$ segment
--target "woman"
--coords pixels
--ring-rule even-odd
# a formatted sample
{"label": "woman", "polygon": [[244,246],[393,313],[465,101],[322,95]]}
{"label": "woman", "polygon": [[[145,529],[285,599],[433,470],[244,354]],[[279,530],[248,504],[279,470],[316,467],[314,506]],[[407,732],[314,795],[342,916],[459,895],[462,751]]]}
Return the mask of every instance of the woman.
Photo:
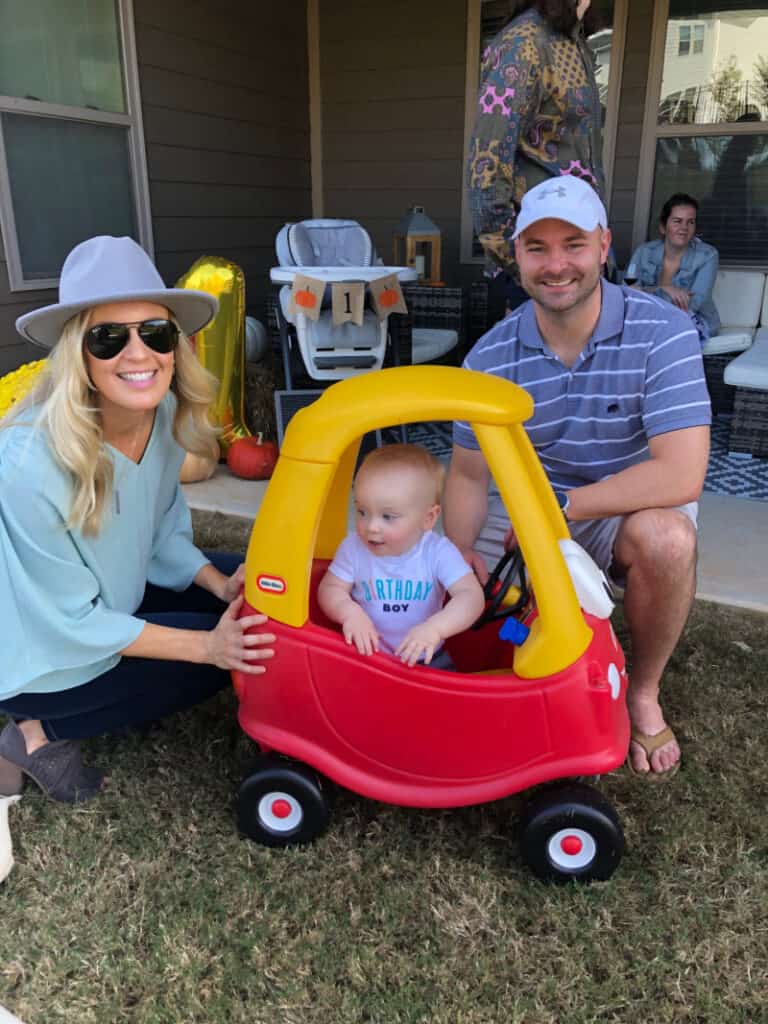
{"label": "woman", "polygon": [[677,306],[689,315],[695,326],[702,343],[720,330],[720,319],[712,297],[719,264],[718,250],[696,237],[698,201],[685,193],[676,193],[665,202],[661,211],[659,225],[660,239],[642,244],[633,255],[624,277],[626,283],[652,293]]}
{"label": "woman", "polygon": [[4,633],[0,687],[0,711],[11,718],[0,735],[0,795],[19,791],[26,774],[57,801],[76,802],[95,796],[104,784],[101,772],[82,765],[78,741],[162,717],[206,699],[228,683],[230,668],[254,674],[265,670],[256,662],[271,655],[272,634],[246,633],[267,620],[260,614],[239,619],[243,571],[233,556],[206,556],[193,545],[190,516],[177,479],[185,449],[201,454],[211,453],[215,434],[206,417],[214,382],[193,354],[186,338],[214,318],[218,302],[204,292],[166,288],[148,256],[132,239],[101,236],[81,243],[69,254],[61,271],[59,303],[20,316],[16,326],[24,338],[53,349],[39,383],[0,429],[0,616]]}
{"label": "woman", "polygon": [[602,163],[602,114],[593,61],[584,36],[596,30],[589,0],[516,0],[511,5],[512,19],[493,40],[484,54],[478,113],[470,148],[468,185],[475,230],[486,254],[486,275],[494,278],[504,272],[501,287],[508,283],[509,298],[517,304],[527,297],[517,284],[512,242],[516,219],[524,193],[545,179],[571,173],[586,179],[604,199],[604,183]]}

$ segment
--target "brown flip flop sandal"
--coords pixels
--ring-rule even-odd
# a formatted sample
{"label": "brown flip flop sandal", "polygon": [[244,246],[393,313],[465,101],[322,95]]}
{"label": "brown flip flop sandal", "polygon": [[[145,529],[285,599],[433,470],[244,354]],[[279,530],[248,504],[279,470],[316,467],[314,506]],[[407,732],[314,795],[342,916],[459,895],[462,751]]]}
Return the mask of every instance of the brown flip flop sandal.
{"label": "brown flip flop sandal", "polygon": [[[653,735],[644,733],[636,728],[632,728],[630,740],[636,743],[644,750],[650,766],[650,760],[653,753],[660,748],[676,738],[671,728],[666,727],[658,733]],[[636,776],[654,782],[666,781],[674,776],[680,768],[680,759],[668,770],[661,772],[656,772],[651,769],[647,772],[637,771],[634,767],[629,753],[628,752],[626,763],[631,773]]]}

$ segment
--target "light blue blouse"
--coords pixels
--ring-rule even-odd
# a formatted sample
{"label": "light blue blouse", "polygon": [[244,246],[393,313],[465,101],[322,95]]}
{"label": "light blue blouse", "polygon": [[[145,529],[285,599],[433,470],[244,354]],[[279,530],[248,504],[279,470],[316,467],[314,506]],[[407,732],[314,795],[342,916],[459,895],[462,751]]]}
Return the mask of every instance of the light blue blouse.
{"label": "light blue blouse", "polygon": [[115,469],[114,488],[100,534],[93,537],[65,527],[73,490],[67,473],[55,462],[44,432],[30,425],[37,410],[30,410],[29,419],[0,431],[0,667],[0,700],[20,693],[60,691],[89,682],[119,662],[119,652],[139,637],[145,622],[135,617],[147,582],[178,591],[188,587],[208,559],[193,545],[191,519],[178,479],[184,453],[171,434],[176,399],[170,393],[158,407],[148,446],[138,465],[108,445]]}
{"label": "light blue blouse", "polygon": [[[717,249],[695,237],[683,253],[679,268],[672,280],[672,284],[690,292],[689,312],[699,314],[707,323],[711,336],[720,330],[720,319],[712,295],[719,265],[719,255]],[[639,246],[633,255],[625,275],[625,279],[632,279],[647,288],[657,286],[662,272],[664,256],[664,240],[658,239]],[[662,287],[657,287],[655,294],[669,302],[669,297]]]}

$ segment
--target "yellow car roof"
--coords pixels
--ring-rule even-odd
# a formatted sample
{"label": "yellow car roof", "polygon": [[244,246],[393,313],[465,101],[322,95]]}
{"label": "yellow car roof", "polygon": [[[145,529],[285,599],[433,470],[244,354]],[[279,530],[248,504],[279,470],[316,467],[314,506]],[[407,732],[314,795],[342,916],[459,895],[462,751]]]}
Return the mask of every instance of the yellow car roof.
{"label": "yellow car roof", "polygon": [[247,553],[245,593],[248,603],[276,620],[299,628],[308,619],[310,573],[314,558],[331,558],[347,530],[351,485],[361,437],[370,431],[412,422],[461,419],[470,423],[512,520],[534,586],[539,614],[527,642],[515,651],[515,671],[528,678],[556,673],[574,661],[586,648],[592,633],[585,622],[557,541],[570,535],[543,469],[522,425],[534,410],[531,396],[516,384],[488,374],[451,367],[411,366],[373,372],[335,383],[321,397],[292,418],[253,529]]}

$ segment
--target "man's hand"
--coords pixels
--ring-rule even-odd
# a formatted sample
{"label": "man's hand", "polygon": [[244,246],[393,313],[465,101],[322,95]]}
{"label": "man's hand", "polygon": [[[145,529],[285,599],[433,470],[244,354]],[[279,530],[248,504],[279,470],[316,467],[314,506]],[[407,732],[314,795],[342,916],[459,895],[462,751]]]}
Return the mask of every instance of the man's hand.
{"label": "man's hand", "polygon": [[341,623],[343,634],[347,643],[355,646],[359,654],[370,655],[379,649],[379,638],[376,629],[371,620],[359,606],[353,605],[348,612]]}
{"label": "man's hand", "polygon": [[443,522],[445,534],[456,546],[481,583],[488,579],[488,569],[482,556],[474,550],[474,545],[487,518],[487,497],[490,472],[481,451],[454,445],[445,487],[443,506]]}
{"label": "man's hand", "polygon": [[505,552],[512,550],[518,546],[516,535],[513,526],[512,528],[511,524],[505,535],[503,544]]}
{"label": "man's hand", "polygon": [[424,664],[430,664],[435,651],[443,639],[439,628],[433,624],[432,618],[413,627],[399,645],[395,653],[405,663],[409,666],[414,666],[423,656]]}
{"label": "man's hand", "polygon": [[489,573],[483,554],[473,549],[462,549],[461,552],[463,558],[474,572],[482,586],[488,581]]}

